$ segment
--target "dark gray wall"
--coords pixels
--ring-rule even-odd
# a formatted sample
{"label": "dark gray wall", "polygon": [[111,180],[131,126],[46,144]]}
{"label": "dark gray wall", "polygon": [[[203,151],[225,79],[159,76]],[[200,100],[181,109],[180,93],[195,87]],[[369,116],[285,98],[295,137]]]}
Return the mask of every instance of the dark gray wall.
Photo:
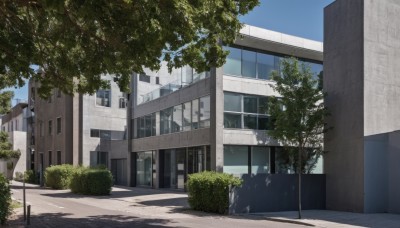
{"label": "dark gray wall", "polygon": [[[229,210],[230,214],[239,213],[273,212],[276,211],[292,211],[298,209],[298,175],[278,174],[267,174],[249,175],[247,174],[242,176],[243,181],[244,181],[242,186],[233,189],[230,195],[230,205]],[[325,209],[325,175],[323,174],[302,175],[302,209],[306,210],[317,209]]]}
{"label": "dark gray wall", "polygon": [[331,115],[327,120],[328,126],[333,127],[324,137],[324,147],[327,152],[324,157],[324,172],[326,176],[326,205],[327,209],[359,212],[363,212],[364,205],[364,105],[363,82],[364,66],[363,25],[364,21],[363,0],[338,0],[326,7],[324,13],[324,90],[328,93],[325,103]]}

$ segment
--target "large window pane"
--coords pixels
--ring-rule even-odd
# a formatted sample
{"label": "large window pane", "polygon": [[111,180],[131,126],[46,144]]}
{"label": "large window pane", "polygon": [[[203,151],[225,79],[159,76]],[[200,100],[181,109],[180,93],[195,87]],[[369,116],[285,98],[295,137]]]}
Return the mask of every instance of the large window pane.
{"label": "large window pane", "polygon": [[253,78],[256,78],[256,52],[244,50],[242,50],[242,76]]}
{"label": "large window pane", "polygon": [[136,180],[136,184],[139,186],[152,186],[152,160],[153,160],[151,151],[147,152],[145,152],[137,153],[136,158],[137,176]]}
{"label": "large window pane", "polygon": [[267,173],[269,173],[269,147],[252,147],[251,165],[252,170],[252,174]]}
{"label": "large window pane", "polygon": [[243,98],[244,112],[249,113],[257,113],[257,97],[249,96],[244,96]]}
{"label": "large window pane", "polygon": [[96,103],[98,106],[111,107],[111,95],[110,90],[98,90],[96,94]]}
{"label": "large window pane", "polygon": [[227,111],[231,111],[240,112],[242,111],[241,104],[241,96],[240,94],[230,93],[224,93],[224,110]]}
{"label": "large window pane", "polygon": [[182,127],[182,105],[178,105],[173,108],[173,119],[172,128],[172,132],[180,132]]}
{"label": "large window pane", "polygon": [[224,165],[223,170],[225,173],[236,174],[247,174],[248,172],[248,147],[246,146],[226,146],[225,144],[224,149]]}
{"label": "large window pane", "polygon": [[224,49],[230,51],[230,52],[226,59],[226,62],[223,69],[225,74],[236,75],[241,75],[242,72],[241,67],[241,49],[234,48],[230,47],[224,47]]}
{"label": "large window pane", "polygon": [[151,124],[151,117],[152,116],[148,115],[146,116],[145,117],[145,137],[147,137],[151,136],[152,127]]}
{"label": "large window pane", "polygon": [[258,129],[261,130],[272,130],[270,129],[270,125],[269,118],[266,116],[258,116]]}
{"label": "large window pane", "polygon": [[160,112],[160,134],[167,134],[171,132],[172,114],[173,108],[168,108],[161,111]]}
{"label": "large window pane", "polygon": [[156,113],[152,113],[151,116],[151,128],[152,126],[151,136],[155,136],[156,134]]}
{"label": "large window pane", "polygon": [[255,115],[244,115],[244,128],[247,129],[257,129],[257,116]]}
{"label": "large window pane", "polygon": [[207,96],[205,97],[200,98],[200,128],[210,127],[210,96]]}
{"label": "large window pane", "polygon": [[242,128],[241,123],[241,114],[224,113],[224,128]]}
{"label": "large window pane", "polygon": [[199,100],[197,99],[192,101],[192,129],[198,129],[199,127]]}
{"label": "large window pane", "polygon": [[182,109],[183,107],[183,131],[186,131],[191,130],[191,116],[192,118],[191,111],[191,102],[186,102],[188,103],[184,103]]}
{"label": "large window pane", "polygon": [[259,97],[258,106],[258,113],[261,114],[267,114],[268,112],[268,98],[266,97]]}
{"label": "large window pane", "polygon": [[310,65],[311,71],[313,74],[313,79],[318,79],[318,75],[323,71],[323,67],[322,64],[313,63],[309,63]]}
{"label": "large window pane", "polygon": [[275,63],[274,59],[275,59],[273,55],[270,55],[261,53],[257,53],[257,62],[258,78],[261,79],[270,79],[272,70],[275,70]]}

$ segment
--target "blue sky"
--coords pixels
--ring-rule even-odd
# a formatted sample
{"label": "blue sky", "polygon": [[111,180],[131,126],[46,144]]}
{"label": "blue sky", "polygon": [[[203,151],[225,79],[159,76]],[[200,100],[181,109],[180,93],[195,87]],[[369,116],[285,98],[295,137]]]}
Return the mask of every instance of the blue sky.
{"label": "blue sky", "polygon": [[[260,0],[261,4],[248,14],[242,17],[241,20],[244,23],[271,30],[319,41],[323,41],[323,8],[333,2],[335,0]],[[14,99],[19,99],[26,100],[28,95],[27,85],[21,88],[13,89],[15,93]]]}

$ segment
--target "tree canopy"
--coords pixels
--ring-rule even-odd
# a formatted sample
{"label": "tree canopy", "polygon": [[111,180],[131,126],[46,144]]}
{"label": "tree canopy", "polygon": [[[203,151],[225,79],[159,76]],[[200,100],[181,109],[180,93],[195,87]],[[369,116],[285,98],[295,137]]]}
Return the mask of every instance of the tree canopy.
{"label": "tree canopy", "polygon": [[0,115],[5,114],[9,112],[11,108],[11,103],[12,99],[14,96],[14,92],[12,91],[0,91]]}
{"label": "tree canopy", "polygon": [[[220,66],[224,63],[227,52],[221,49],[220,43],[232,44],[241,27],[238,17],[247,13],[259,4],[258,0],[115,0],[111,1],[101,0],[69,0],[65,1],[51,0],[0,0],[0,88],[10,86],[20,86],[24,84],[24,79],[32,78],[41,83],[39,94],[46,97],[54,87],[59,88],[65,93],[70,94],[75,92],[86,93],[94,93],[98,88],[107,86],[108,82],[101,79],[101,74],[112,74],[123,92],[127,91],[131,72],[142,72],[144,68],[159,69],[161,61],[166,61],[170,69],[185,65],[189,65],[199,71],[204,71],[214,66]],[[32,68],[36,66],[44,71],[39,74]]]}
{"label": "tree canopy", "polygon": [[[304,63],[300,64],[296,58],[285,58],[281,64],[281,73],[273,72],[272,77],[276,83],[271,85],[275,91],[279,94],[279,97],[271,97],[268,104],[270,114],[274,124],[274,128],[269,134],[276,139],[283,145],[286,152],[291,158],[292,166],[297,168],[299,183],[298,192],[299,190],[299,218],[301,218],[301,175],[306,169],[308,174],[314,167],[316,163],[323,153],[323,133],[327,131],[325,123],[325,117],[330,114],[324,106],[323,99],[326,94],[323,93],[321,85],[322,75],[319,75],[319,79],[314,79],[310,66]],[[296,154],[298,155],[295,160]]]}

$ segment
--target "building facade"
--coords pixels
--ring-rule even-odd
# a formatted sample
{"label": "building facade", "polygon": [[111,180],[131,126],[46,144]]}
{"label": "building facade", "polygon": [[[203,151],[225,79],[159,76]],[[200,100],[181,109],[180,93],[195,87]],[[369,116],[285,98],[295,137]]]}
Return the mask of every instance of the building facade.
{"label": "building facade", "polygon": [[[241,31],[241,35],[231,47],[225,47],[230,53],[223,67],[212,69],[208,72],[198,73],[189,67],[178,68],[169,74],[164,65],[159,72],[146,71],[145,74],[133,74],[131,88],[133,92],[130,99],[128,111],[128,120],[130,120],[128,177],[130,186],[143,186],[157,188],[184,188],[188,174],[205,170],[214,170],[233,174],[284,173],[290,172],[290,168],[283,166],[280,156],[281,146],[267,135],[271,125],[266,108],[268,104],[268,97],[276,94],[271,87],[270,73],[275,70],[279,72],[279,63],[283,57],[294,56],[309,65],[316,76],[322,71],[322,43],[246,25]],[[315,171],[322,172],[322,167],[318,166]]]}
{"label": "building facade", "polygon": [[399,62],[400,58],[400,2],[391,0],[355,0],[351,1],[337,0],[325,8],[324,45],[324,88],[328,94],[326,104],[332,115],[328,120],[328,124],[334,128],[325,135],[325,148],[328,152],[325,157],[326,187],[326,209],[370,213],[393,212],[400,213],[400,186],[399,182],[400,174],[400,149],[399,138],[400,122],[398,118],[400,113],[399,98],[400,79],[398,75],[400,68]]}
{"label": "building facade", "polygon": [[[126,166],[126,153],[127,149],[126,132],[126,101],[125,97],[111,77],[103,76],[109,79],[111,85],[109,89],[98,90],[95,95],[85,95],[77,94],[74,96],[65,95],[56,88],[48,99],[41,99],[37,94],[37,88],[40,86],[31,80],[29,86],[29,94],[30,102],[29,106],[33,113],[31,120],[30,130],[29,135],[33,141],[31,149],[34,155],[33,158],[34,163],[33,168],[41,174],[46,167],[59,164],[68,164],[90,166],[104,165],[113,170],[117,170],[120,168],[114,166]],[[112,144],[118,144],[117,149],[112,150]],[[126,184],[126,174],[125,179],[116,184]]]}
{"label": "building facade", "polygon": [[28,167],[30,162],[29,158],[29,154],[27,154],[28,149],[27,144],[27,118],[29,115],[30,111],[29,111],[27,102],[19,101],[15,106],[11,108],[10,112],[6,114],[1,117],[1,131],[7,132],[9,136],[9,140],[13,146],[12,150],[18,150],[22,153],[20,157],[14,166],[14,171],[12,176],[15,176],[15,173],[18,172],[22,173],[26,171]]}

